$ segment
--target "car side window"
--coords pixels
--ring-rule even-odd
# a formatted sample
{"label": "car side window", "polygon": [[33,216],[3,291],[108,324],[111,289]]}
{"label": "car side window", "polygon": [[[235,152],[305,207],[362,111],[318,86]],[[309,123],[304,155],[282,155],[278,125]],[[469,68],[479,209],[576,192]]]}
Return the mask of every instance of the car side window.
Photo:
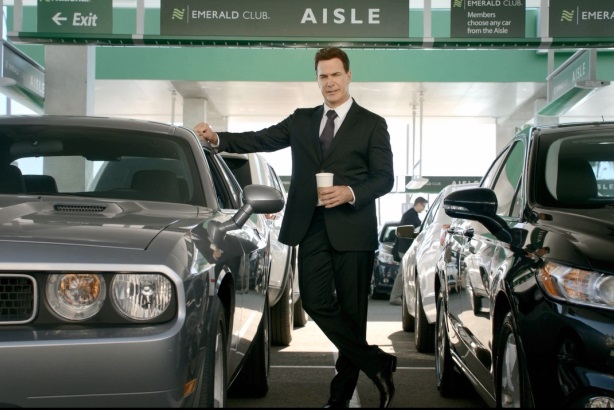
{"label": "car side window", "polygon": [[217,199],[219,207],[223,209],[238,209],[242,206],[241,194],[242,196],[242,191],[236,179],[226,165],[223,160],[220,160],[218,156],[207,153],[206,156],[211,172],[212,178],[216,192]]}
{"label": "car side window", "polygon": [[271,164],[267,164],[269,170],[269,174],[271,182],[271,185],[281,192],[285,192],[282,188],[280,180],[273,168],[269,165]]}
{"label": "car side window", "polygon": [[501,164],[506,156],[509,149],[506,149],[500,153],[500,154],[493,163],[483,178],[482,178],[480,186],[490,188],[493,180],[495,179]]}
{"label": "car side window", "polygon": [[523,141],[516,141],[512,146],[502,166],[496,181],[492,189],[496,194],[498,202],[498,207],[497,214],[501,216],[510,216],[512,204],[516,208],[516,198],[519,191],[519,184],[523,173],[525,145]]}
{"label": "car side window", "polygon": [[429,209],[429,210],[422,225],[424,227],[431,225],[433,222],[436,214],[441,202],[442,196],[442,194],[439,194],[433,202]]}

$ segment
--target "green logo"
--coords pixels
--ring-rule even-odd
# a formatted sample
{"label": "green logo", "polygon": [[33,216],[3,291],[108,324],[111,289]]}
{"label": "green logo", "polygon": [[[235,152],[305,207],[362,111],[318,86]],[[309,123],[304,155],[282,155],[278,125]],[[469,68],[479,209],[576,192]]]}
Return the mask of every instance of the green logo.
{"label": "green logo", "polygon": [[185,15],[185,9],[180,9],[174,8],[172,14],[172,18],[170,19],[176,19],[183,20]]}
{"label": "green logo", "polygon": [[566,10],[563,10],[562,13],[561,17],[561,21],[563,21],[572,22],[574,18],[574,10],[570,11]]}
{"label": "green logo", "polygon": [[463,0],[454,0],[453,5],[453,7],[463,7]]}

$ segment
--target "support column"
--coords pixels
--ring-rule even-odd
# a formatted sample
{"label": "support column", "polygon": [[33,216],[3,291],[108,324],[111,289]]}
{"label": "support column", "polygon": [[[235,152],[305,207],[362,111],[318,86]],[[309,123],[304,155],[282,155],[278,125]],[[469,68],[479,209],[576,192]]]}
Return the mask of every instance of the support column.
{"label": "support column", "polygon": [[203,98],[193,98],[189,97],[187,98],[183,98],[183,123],[185,127],[192,128],[200,122],[206,122],[211,126],[214,131],[227,131],[228,127],[227,117],[215,117],[208,115],[209,113],[208,101]]}
{"label": "support column", "polygon": [[[95,80],[95,46],[82,46],[49,45],[45,47],[45,92],[44,115],[69,115],[86,116],[94,114]],[[62,173],[66,177],[59,179],[65,181],[63,185],[58,187],[60,191],[83,191],[92,179],[92,167],[87,165],[83,159],[73,159],[59,158],[55,160],[47,159],[43,165],[43,173]],[[84,172],[75,172],[76,169],[84,169]]]}
{"label": "support column", "polygon": [[45,45],[45,91],[44,114],[94,115],[95,81],[95,46]]}

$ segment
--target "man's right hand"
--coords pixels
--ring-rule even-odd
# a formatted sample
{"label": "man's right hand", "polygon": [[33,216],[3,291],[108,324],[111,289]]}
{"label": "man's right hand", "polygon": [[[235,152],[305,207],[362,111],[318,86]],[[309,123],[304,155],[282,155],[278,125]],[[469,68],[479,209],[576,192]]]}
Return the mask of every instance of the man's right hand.
{"label": "man's right hand", "polygon": [[205,122],[201,122],[194,127],[194,130],[201,141],[205,141],[214,146],[218,146],[219,140],[217,133],[213,132],[209,125]]}

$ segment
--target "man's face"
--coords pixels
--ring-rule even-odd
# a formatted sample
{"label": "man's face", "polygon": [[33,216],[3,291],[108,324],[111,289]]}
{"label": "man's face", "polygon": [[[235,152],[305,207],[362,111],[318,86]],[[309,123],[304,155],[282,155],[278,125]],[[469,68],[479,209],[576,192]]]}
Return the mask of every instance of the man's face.
{"label": "man's face", "polygon": [[419,204],[416,204],[417,209],[415,210],[419,213],[421,213],[426,208],[426,204],[422,203],[417,203]]}
{"label": "man's face", "polygon": [[351,81],[351,71],[345,72],[343,64],[341,60],[337,58],[320,61],[317,67],[317,77],[318,85],[324,98],[326,105],[331,108],[335,108],[345,102],[349,99],[349,85]]}

